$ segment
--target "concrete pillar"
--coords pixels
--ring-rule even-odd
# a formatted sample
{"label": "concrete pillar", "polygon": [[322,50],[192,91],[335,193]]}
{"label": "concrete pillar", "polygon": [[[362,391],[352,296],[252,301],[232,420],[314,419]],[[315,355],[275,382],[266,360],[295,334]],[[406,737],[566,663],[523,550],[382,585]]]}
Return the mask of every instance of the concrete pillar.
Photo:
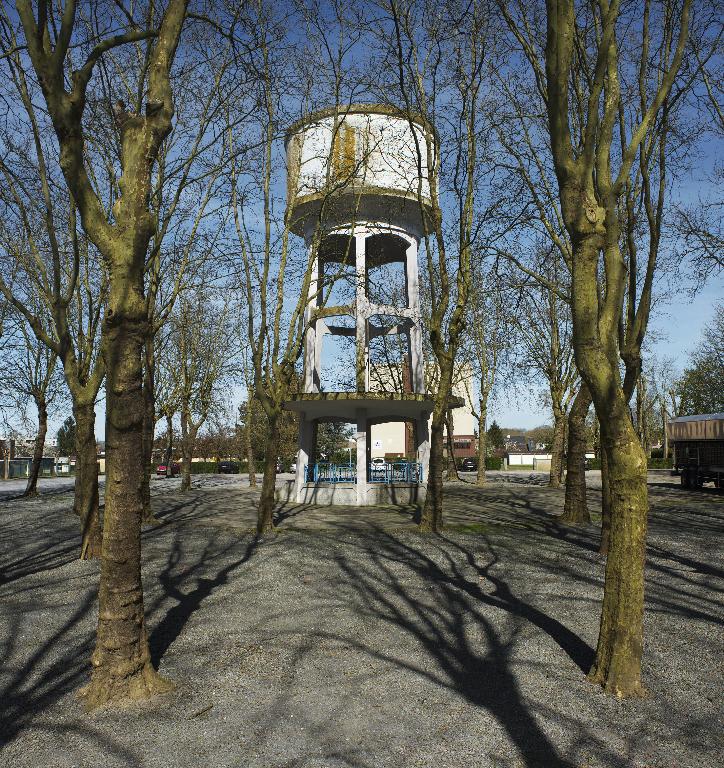
{"label": "concrete pillar", "polygon": [[408,306],[412,313],[412,326],[409,333],[412,393],[421,393],[425,392],[422,334],[421,320],[419,304],[419,285],[418,252],[417,242],[413,242],[408,247],[406,253],[406,269]]}
{"label": "concrete pillar", "polygon": [[429,420],[430,413],[424,410],[416,420],[416,436],[418,461],[422,464],[423,477],[423,481],[425,485],[427,484],[429,467],[430,453]]}
{"label": "concrete pillar", "polygon": [[358,392],[365,392],[368,388],[367,358],[368,350],[367,328],[368,310],[368,303],[366,293],[366,262],[365,243],[366,235],[365,230],[355,231],[356,279],[356,388]]}
{"label": "concrete pillar", "polygon": [[367,456],[368,426],[367,409],[356,409],[356,424],[357,422],[356,437],[357,469],[356,492],[356,502],[358,506],[366,505],[367,496],[367,465],[368,461]]}
{"label": "concrete pillar", "polygon": [[319,359],[317,352],[317,343],[316,322],[310,322],[318,304],[315,295],[317,290],[320,264],[318,257],[314,262],[308,297],[308,304],[305,310],[305,322],[309,326],[305,336],[304,349],[304,377],[303,386],[305,394],[319,391],[319,375],[318,371]]}
{"label": "concrete pillar", "polygon": [[314,449],[314,423],[306,419],[306,413],[301,412],[299,416],[299,434],[297,460],[297,466],[295,478],[294,493],[294,497],[297,502],[303,501],[302,496],[305,479],[305,469],[313,455]]}

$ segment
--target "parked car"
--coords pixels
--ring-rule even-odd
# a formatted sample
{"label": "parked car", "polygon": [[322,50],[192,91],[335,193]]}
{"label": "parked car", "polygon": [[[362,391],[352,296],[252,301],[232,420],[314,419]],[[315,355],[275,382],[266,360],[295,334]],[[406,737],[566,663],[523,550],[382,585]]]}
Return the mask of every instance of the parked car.
{"label": "parked car", "polygon": [[469,457],[462,460],[461,465],[461,471],[472,472],[477,470],[477,462],[474,458]]}
{"label": "parked car", "polygon": [[239,474],[239,465],[237,462],[229,461],[220,461],[218,465],[218,469],[219,473],[226,474]]}
{"label": "parked car", "polygon": [[[156,471],[157,476],[167,476],[167,465],[163,464],[159,464]],[[177,463],[171,463],[171,475],[176,476],[180,474],[180,465]]]}

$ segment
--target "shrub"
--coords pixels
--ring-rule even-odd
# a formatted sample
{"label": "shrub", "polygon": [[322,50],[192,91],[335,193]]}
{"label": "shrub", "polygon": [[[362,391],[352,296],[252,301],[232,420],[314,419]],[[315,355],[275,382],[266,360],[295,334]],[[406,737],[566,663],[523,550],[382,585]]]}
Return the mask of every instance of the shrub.
{"label": "shrub", "polygon": [[486,469],[491,470],[502,470],[502,458],[497,456],[488,456],[485,460]]}
{"label": "shrub", "polygon": [[672,468],[672,459],[665,459],[658,457],[652,457],[648,461],[648,469],[668,469]]}
{"label": "shrub", "polygon": [[215,461],[203,461],[199,462],[191,462],[190,469],[191,474],[214,474],[218,473],[218,463]]}

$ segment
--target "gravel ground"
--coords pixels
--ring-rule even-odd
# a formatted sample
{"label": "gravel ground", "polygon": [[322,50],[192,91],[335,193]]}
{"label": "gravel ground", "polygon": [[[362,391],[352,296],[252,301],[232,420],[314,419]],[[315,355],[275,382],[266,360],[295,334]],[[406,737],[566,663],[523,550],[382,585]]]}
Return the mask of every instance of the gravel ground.
{"label": "gravel ground", "polygon": [[[144,578],[151,649],[161,673],[177,684],[173,693],[119,710],[84,711],[75,694],[87,678],[96,614],[97,563],[77,562],[77,520],[69,512],[71,493],[53,493],[32,501],[0,502],[4,525],[0,547],[0,640],[4,649],[0,683],[0,720],[4,742],[0,765],[16,768],[233,766],[314,768],[359,767],[625,768],[711,768],[723,762],[721,689],[724,497],[711,492],[687,493],[652,476],[644,677],[650,693],[647,699],[621,702],[607,696],[584,679],[596,643],[604,564],[596,552],[596,525],[580,532],[558,526],[563,493],[507,477],[481,489],[458,483],[448,484],[446,500],[450,530],[441,537],[416,534],[408,511],[387,509],[365,517],[352,510],[281,509],[279,533],[258,542],[248,531],[257,495],[234,478],[202,477],[191,494],[181,497],[173,480],[154,483],[154,503],[161,522],[144,534]],[[593,508],[601,501],[596,489],[589,492]]]}

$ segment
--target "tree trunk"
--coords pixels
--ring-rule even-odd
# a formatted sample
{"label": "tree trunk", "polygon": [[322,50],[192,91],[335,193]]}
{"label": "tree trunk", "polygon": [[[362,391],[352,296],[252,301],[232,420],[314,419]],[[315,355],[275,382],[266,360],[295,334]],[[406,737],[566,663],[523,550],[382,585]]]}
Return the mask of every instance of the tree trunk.
{"label": "tree trunk", "polygon": [[553,410],[554,422],[553,439],[551,449],[551,463],[549,477],[549,486],[555,488],[560,487],[563,464],[563,457],[565,446],[565,434],[566,420],[564,411],[556,406]]}
{"label": "tree trunk", "polygon": [[34,449],[30,472],[23,497],[37,496],[37,483],[40,471],[43,455],[45,440],[47,432],[47,405],[44,396],[36,396],[35,401],[38,413],[38,432],[34,444]]}
{"label": "tree trunk", "polygon": [[585,467],[586,439],[586,419],[591,403],[591,398],[585,383],[581,382],[581,386],[573,402],[568,419],[568,448],[565,501],[563,514],[560,518],[561,522],[578,525],[591,523],[587,505]]}
{"label": "tree trunk", "polygon": [[143,443],[142,354],[145,326],[142,272],[143,256],[134,255],[131,259],[115,261],[119,274],[111,275],[111,294],[104,324],[104,351],[107,371],[106,394],[106,426],[107,466],[101,570],[99,590],[99,616],[96,646],[92,656],[92,677],[84,692],[90,708],[110,702],[142,698],[171,689],[171,684],[161,678],[152,666],[146,633],[141,572],[141,518],[143,511],[142,480],[144,469]]}
{"label": "tree trunk", "polygon": [[252,397],[248,397],[247,420],[245,431],[245,451],[247,456],[248,468],[249,488],[257,488],[256,469],[256,465],[253,445],[252,440],[251,430],[253,419],[253,412]]}
{"label": "tree trunk", "polygon": [[276,470],[279,446],[278,413],[272,416],[268,416],[268,433],[265,451],[265,460],[260,503],[258,508],[257,529],[257,534],[263,534],[273,531],[274,527],[273,520],[274,502],[276,478]]}
{"label": "tree trunk", "polygon": [[444,438],[444,412],[439,412],[437,408],[433,410],[433,416],[430,434],[430,455],[426,496],[419,525],[420,530],[424,531],[441,532],[443,525],[443,482],[444,454],[443,450]]}
{"label": "tree trunk", "polygon": [[667,414],[666,409],[663,405],[661,408],[661,415],[663,434],[663,458],[664,460],[668,459],[669,451],[669,445],[667,427]]}
{"label": "tree trunk", "polygon": [[451,408],[447,410],[445,423],[446,427],[448,456],[447,469],[447,475],[448,479],[454,478],[460,481],[460,478],[454,452],[454,421]]}
{"label": "tree trunk", "polygon": [[604,446],[603,435],[603,425],[601,428],[601,474],[602,496],[601,519],[601,537],[599,547],[599,553],[603,555],[607,555],[609,550],[609,545],[611,526],[611,489],[608,457]]}
{"label": "tree trunk", "polygon": [[188,436],[187,436],[181,440],[182,456],[182,469],[181,492],[188,492],[191,488],[191,464],[193,456],[193,452],[194,439]]}
{"label": "tree trunk", "polygon": [[483,401],[481,399],[478,421],[478,449],[477,454],[478,464],[476,482],[477,486],[481,487],[486,485],[486,471],[487,437],[486,433],[487,411]]}
{"label": "tree trunk", "polygon": [[144,468],[142,476],[142,495],[143,505],[142,522],[147,523],[157,522],[151,507],[150,481],[152,472],[152,456],[156,417],[155,404],[155,358],[153,344],[153,337],[146,339],[144,346],[144,368],[143,393],[143,456]]}
{"label": "tree trunk", "polygon": [[167,430],[167,445],[165,455],[166,478],[173,477],[173,470],[172,466],[173,462],[173,416],[166,414]]}
{"label": "tree trunk", "polygon": [[[603,234],[582,234],[572,238],[574,245],[572,297],[574,347],[577,367],[591,394],[600,424],[602,452],[607,477],[604,481],[604,511],[607,481],[610,527],[600,628],[595,660],[589,674],[590,680],[602,686],[606,692],[622,697],[642,694],[641,671],[643,630],[645,547],[648,507],[646,476],[646,460],[632,420],[620,375],[620,354],[615,333],[608,330],[619,315],[615,308],[602,318],[599,305],[597,271],[601,249],[617,249],[618,235],[614,222],[606,224]],[[581,190],[574,185],[570,191],[575,203],[567,202],[568,212],[576,210],[577,222],[586,221],[580,210]],[[616,264],[615,257],[608,253],[610,264]],[[616,291],[614,283],[606,289]]]}
{"label": "tree trunk", "polygon": [[595,662],[589,674],[591,680],[617,696],[642,695],[644,691],[641,681],[641,661],[643,646],[644,574],[648,504],[646,477],[646,458],[635,430],[626,412],[626,406],[621,396],[618,408],[612,408],[605,417],[607,422],[604,431],[602,419],[602,439],[607,457],[610,494],[610,531],[601,622]]}
{"label": "tree trunk", "polygon": [[74,403],[73,412],[76,423],[76,470],[74,500],[74,508],[81,520],[81,546],[80,559],[93,559],[101,556],[101,531],[99,509],[98,466],[95,433],[95,417],[94,403]]}

